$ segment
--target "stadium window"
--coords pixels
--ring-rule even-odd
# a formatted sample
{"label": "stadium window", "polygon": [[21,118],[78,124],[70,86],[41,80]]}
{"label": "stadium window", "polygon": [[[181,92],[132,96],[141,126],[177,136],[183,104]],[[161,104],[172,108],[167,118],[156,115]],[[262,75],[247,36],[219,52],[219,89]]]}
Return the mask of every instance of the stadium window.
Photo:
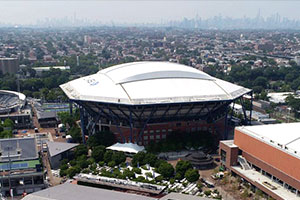
{"label": "stadium window", "polygon": [[156,135],[156,139],[160,139],[160,135]]}
{"label": "stadium window", "polygon": [[238,151],[238,155],[242,155],[243,152],[240,148]]}
{"label": "stadium window", "polygon": [[154,133],[154,130],[150,130],[150,133]]}
{"label": "stadium window", "polygon": [[154,135],[151,135],[150,138],[150,140],[154,140]]}
{"label": "stadium window", "polygon": [[162,132],[165,133],[167,131],[164,129],[162,129]]}
{"label": "stadium window", "polygon": [[172,132],[172,129],[168,129],[168,132]]}
{"label": "stadium window", "polygon": [[160,130],[156,130],[156,133],[160,133]]}
{"label": "stadium window", "polygon": [[148,132],[149,131],[144,131],[144,134],[147,134]]}
{"label": "stadium window", "polygon": [[148,136],[144,136],[144,140],[148,140]]}
{"label": "stadium window", "polygon": [[165,139],[166,137],[165,133],[163,136],[162,134],[162,139]]}

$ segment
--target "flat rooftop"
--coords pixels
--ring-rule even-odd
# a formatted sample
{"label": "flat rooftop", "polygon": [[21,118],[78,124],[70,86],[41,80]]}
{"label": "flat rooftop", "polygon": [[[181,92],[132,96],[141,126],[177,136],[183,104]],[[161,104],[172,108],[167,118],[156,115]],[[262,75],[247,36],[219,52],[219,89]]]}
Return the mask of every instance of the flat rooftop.
{"label": "flat rooftop", "polygon": [[79,145],[80,144],[74,143],[57,142],[47,141],[47,145],[49,153],[51,157],[55,156],[69,150],[74,148],[75,147]]}
{"label": "flat rooftop", "polygon": [[259,125],[251,126],[246,126],[236,127],[236,130],[240,131],[263,142],[280,149],[300,159],[300,132],[299,134],[300,127],[300,123],[284,123],[280,124]]}
{"label": "flat rooftop", "polygon": [[167,195],[161,198],[160,200],[211,200],[211,198],[207,198],[196,196],[189,195],[177,193],[172,193],[174,192],[170,193]]}
{"label": "flat rooftop", "polygon": [[92,200],[155,200],[155,198],[132,194],[120,192],[109,190],[78,185],[74,184],[66,183],[57,186],[48,188],[28,195],[23,198],[23,200],[81,200],[85,199]]}
{"label": "flat rooftop", "polygon": [[[276,182],[256,171],[252,169],[246,170],[242,169],[239,167],[237,167],[233,166],[232,168],[236,171],[243,175],[246,179],[247,178],[256,183],[262,187],[270,191],[284,199],[293,200],[299,200],[300,198],[296,196],[297,195],[293,193],[284,188],[284,187]],[[267,182],[277,188],[274,190],[272,190],[264,185],[263,182]]]}
{"label": "flat rooftop", "polygon": [[234,148],[234,147],[238,147],[238,146],[234,144],[234,140],[222,140],[224,141],[219,141],[229,147]]}

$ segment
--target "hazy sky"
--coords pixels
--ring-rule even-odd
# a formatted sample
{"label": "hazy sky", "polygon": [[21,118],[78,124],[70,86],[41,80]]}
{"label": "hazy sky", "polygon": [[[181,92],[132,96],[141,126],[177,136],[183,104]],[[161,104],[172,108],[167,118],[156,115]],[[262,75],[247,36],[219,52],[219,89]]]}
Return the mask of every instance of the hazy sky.
{"label": "hazy sky", "polygon": [[113,21],[117,23],[155,23],[163,21],[178,20],[185,18],[192,18],[197,15],[202,18],[207,18],[220,15],[236,18],[237,17],[253,17],[257,15],[259,9],[262,16],[266,17],[278,12],[282,16],[291,19],[300,19],[300,1],[293,1],[285,0],[279,1],[273,0],[265,1],[255,0],[257,1],[237,0],[233,1],[229,0],[224,0],[218,1],[208,0],[182,1],[178,0],[172,1],[164,1],[158,0],[150,1],[140,0],[102,1],[104,0],[92,1],[81,0],[73,1],[61,1],[63,0],[49,1],[40,0],[32,1],[27,0],[19,1],[9,0],[11,1],[0,0],[0,23],[27,24],[35,24],[38,19],[72,17],[76,16],[77,19],[82,19],[97,20],[105,23]]}

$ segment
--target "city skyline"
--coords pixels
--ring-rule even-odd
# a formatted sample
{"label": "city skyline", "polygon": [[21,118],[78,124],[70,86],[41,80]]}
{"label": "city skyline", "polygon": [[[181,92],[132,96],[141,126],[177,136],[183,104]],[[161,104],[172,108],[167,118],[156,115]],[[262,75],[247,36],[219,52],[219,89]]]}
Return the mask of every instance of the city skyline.
{"label": "city skyline", "polygon": [[48,21],[62,21],[66,20],[73,21],[76,26],[78,22],[99,25],[128,24],[132,25],[139,24],[165,24],[171,21],[179,21],[185,19],[200,18],[206,20],[215,17],[219,17],[236,19],[241,18],[256,18],[258,15],[264,18],[277,14],[284,18],[291,20],[300,20],[300,15],[296,8],[300,6],[300,2],[294,1],[158,1],[92,1],[83,2],[79,1],[45,1],[41,2],[35,1],[2,1],[0,4],[0,24],[7,25],[35,26]]}

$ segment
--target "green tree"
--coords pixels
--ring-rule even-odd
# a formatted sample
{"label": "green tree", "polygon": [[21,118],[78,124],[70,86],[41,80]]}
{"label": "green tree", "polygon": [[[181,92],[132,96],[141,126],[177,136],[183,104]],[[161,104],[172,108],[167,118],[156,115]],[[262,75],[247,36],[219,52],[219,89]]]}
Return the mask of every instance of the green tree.
{"label": "green tree", "polygon": [[133,166],[137,166],[138,163],[140,166],[141,166],[147,163],[144,163],[144,160],[146,155],[144,152],[138,152],[138,153],[134,155],[132,160],[131,163]]}
{"label": "green tree", "polygon": [[88,154],[88,150],[86,145],[82,144],[80,145],[78,145],[75,149],[75,157],[78,158],[79,156],[86,155]]}
{"label": "green tree", "polygon": [[78,166],[74,166],[76,167],[71,167],[68,169],[67,170],[67,174],[69,178],[73,178],[78,172],[79,174],[81,170],[80,169]]}
{"label": "green tree", "polygon": [[7,118],[7,120],[6,118],[3,124],[4,127],[8,128],[13,129],[14,125],[13,121],[12,120]]}
{"label": "green tree", "polygon": [[123,162],[125,162],[126,158],[125,154],[122,152],[114,152],[111,158],[114,162],[115,160],[116,165],[118,165],[122,163]]}
{"label": "green tree", "polygon": [[149,164],[150,166],[154,167],[157,160],[157,159],[156,155],[155,155],[151,153],[146,153],[145,157],[144,158],[144,162],[145,164]]}
{"label": "green tree", "polygon": [[111,151],[106,151],[104,154],[104,158],[103,158],[106,163],[110,162],[111,161],[112,161],[113,152]]}
{"label": "green tree", "polygon": [[190,182],[194,182],[198,180],[200,176],[198,170],[194,169],[188,169],[185,174],[185,178]]}
{"label": "green tree", "polygon": [[97,146],[93,148],[91,156],[95,159],[96,162],[102,161],[104,156],[105,150],[105,146],[99,145],[101,146]]}
{"label": "green tree", "polygon": [[179,161],[178,161],[175,168],[176,170],[176,175],[178,172],[181,176],[181,180],[182,179],[186,172],[188,170],[193,168],[190,162],[189,161],[185,161],[181,160]]}
{"label": "green tree", "polygon": [[260,86],[264,88],[267,88],[268,80],[264,77],[260,76],[256,78],[253,83],[254,86]]}
{"label": "green tree", "polygon": [[158,171],[163,177],[168,178],[172,177],[174,173],[174,169],[172,165],[166,162],[164,162],[159,166]]}
{"label": "green tree", "polygon": [[74,126],[69,130],[68,134],[71,135],[72,139],[72,143],[73,142],[81,143],[82,142],[82,138],[81,129],[76,125]]}
{"label": "green tree", "polygon": [[12,135],[12,131],[10,130],[5,130],[1,132],[0,133],[0,138],[10,138],[14,135]]}

